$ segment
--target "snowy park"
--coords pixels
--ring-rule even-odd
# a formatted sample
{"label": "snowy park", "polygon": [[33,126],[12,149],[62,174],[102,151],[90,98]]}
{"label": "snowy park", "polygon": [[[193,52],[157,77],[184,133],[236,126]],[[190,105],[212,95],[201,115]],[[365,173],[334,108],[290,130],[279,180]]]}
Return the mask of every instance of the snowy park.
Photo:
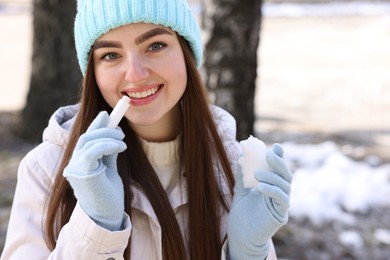
{"label": "snowy park", "polygon": [[[390,3],[379,1],[374,3],[357,1],[300,4],[289,3],[281,4],[276,1],[265,1],[263,8],[263,20],[259,53],[258,86],[256,97],[256,136],[269,145],[277,141],[283,145],[285,157],[294,174],[291,196],[290,221],[275,235],[274,242],[279,259],[333,259],[390,259],[390,112],[390,31]],[[0,35],[9,35],[8,39],[0,41],[0,48],[6,49],[0,62],[2,85],[0,89],[0,182],[0,250],[3,245],[16,177],[18,162],[29,148],[12,135],[12,124],[16,121],[17,113],[23,106],[28,89],[32,34],[31,1],[24,1],[8,8],[0,1]],[[189,1],[195,12],[201,13],[201,6],[199,1]],[[3,26],[11,23],[15,26]]]}

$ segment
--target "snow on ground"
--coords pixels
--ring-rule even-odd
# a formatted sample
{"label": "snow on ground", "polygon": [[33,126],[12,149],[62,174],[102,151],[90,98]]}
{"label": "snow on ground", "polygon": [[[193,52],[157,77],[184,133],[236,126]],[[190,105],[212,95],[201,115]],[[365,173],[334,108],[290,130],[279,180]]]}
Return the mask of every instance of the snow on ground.
{"label": "snow on ground", "polygon": [[[264,1],[262,10],[265,17],[287,17],[291,18],[304,17],[318,17],[341,16],[351,16],[355,15],[364,16],[389,16],[390,12],[390,3],[384,2],[361,1],[341,2],[305,3],[295,3],[289,2],[279,3],[275,3]],[[195,14],[200,14],[202,9],[202,3],[199,1],[189,1],[189,5]]]}
{"label": "snow on ground", "polygon": [[357,1],[353,1],[351,2],[347,2],[315,3],[298,3],[300,4],[284,2],[286,3],[269,3],[265,2],[263,6],[263,12],[266,17],[288,17],[292,18],[297,17],[308,17],[313,16],[318,17],[341,16],[351,16],[356,15],[365,16],[369,16],[373,15],[378,16],[390,16],[390,3],[383,2]]}
{"label": "snow on ground", "polygon": [[[314,223],[320,224],[326,221],[339,220],[352,224],[355,220],[354,213],[368,211],[371,207],[390,206],[390,164],[378,166],[376,158],[361,162],[355,161],[344,155],[334,142],[304,145],[291,143],[284,143],[285,155],[294,172],[294,177],[292,188],[290,213],[292,217],[297,218],[307,217]],[[349,15],[381,15],[389,17],[390,11],[390,3],[359,2],[316,4],[274,4],[265,2],[263,7],[264,17],[295,17]],[[26,13],[30,14],[31,10],[29,6],[15,7],[8,7],[4,5],[0,7],[0,13],[4,14],[17,13]],[[360,243],[353,232],[345,233],[340,234],[340,240],[347,244],[353,242],[356,246]],[[390,245],[390,230],[380,229],[375,232],[376,238]],[[196,13],[200,15],[201,7],[198,1],[192,1],[191,6]],[[29,22],[29,15],[23,23]],[[7,67],[18,67],[11,66],[7,63]],[[26,57],[30,55],[22,54]]]}
{"label": "snow on ground", "polygon": [[[322,224],[323,222],[336,220],[352,224],[355,222],[354,213],[362,213],[367,212],[370,208],[378,206],[390,206],[390,164],[375,166],[370,164],[371,160],[361,162],[355,161],[344,155],[340,149],[332,142],[324,142],[326,143],[316,144],[299,145],[292,143],[284,143],[285,157],[294,172],[294,177],[292,185],[290,213],[292,217],[300,218],[305,217],[309,218],[314,224]],[[390,234],[381,231],[378,235],[381,239],[390,241]],[[343,240],[347,240],[353,236],[353,234],[344,234]]]}

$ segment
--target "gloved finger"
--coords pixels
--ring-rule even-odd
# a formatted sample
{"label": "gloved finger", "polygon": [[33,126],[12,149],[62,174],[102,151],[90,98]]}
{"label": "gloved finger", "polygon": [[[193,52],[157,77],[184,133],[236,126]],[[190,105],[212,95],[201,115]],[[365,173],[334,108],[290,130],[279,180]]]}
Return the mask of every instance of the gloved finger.
{"label": "gloved finger", "polygon": [[[268,164],[272,169],[272,170],[283,178],[290,183],[291,183],[292,179],[292,174],[290,170],[286,164],[285,160],[276,153],[275,153],[273,149],[270,149],[266,151],[266,160]],[[276,148],[276,152],[280,152],[279,148]]]}
{"label": "gloved finger", "polygon": [[281,144],[277,143],[276,143],[272,145],[272,151],[280,157],[283,158],[284,152],[283,148],[282,148]]}
{"label": "gloved finger", "polygon": [[88,126],[87,132],[92,130],[100,128],[105,127],[108,125],[109,120],[109,116],[107,112],[105,111],[101,111],[92,122],[89,127]]}
{"label": "gloved finger", "polygon": [[281,188],[265,183],[262,182],[257,185],[258,191],[262,193],[265,196],[272,199],[279,207],[284,208],[288,208],[289,206],[289,195],[284,192]]}
{"label": "gloved finger", "polygon": [[96,143],[100,139],[106,138],[110,138],[118,140],[123,140],[124,136],[125,136],[123,132],[120,128],[112,129],[114,128],[100,128],[89,131],[88,131],[81,135],[76,145],[75,150],[84,149],[88,149],[88,144],[90,145],[95,141]]}
{"label": "gloved finger", "polygon": [[284,179],[280,176],[275,173],[256,170],[254,174],[255,174],[255,178],[260,182],[267,183],[267,184],[279,187],[284,193],[289,194],[290,194],[291,190],[291,184]]}
{"label": "gloved finger", "polygon": [[265,200],[267,207],[270,213],[282,224],[285,223],[283,224],[287,223],[288,219],[288,213],[289,205],[283,205],[283,206],[276,203],[272,198],[266,197]]}
{"label": "gloved finger", "polygon": [[101,139],[100,138],[98,142],[92,142],[91,145],[88,145],[88,149],[83,150],[83,154],[84,158],[88,161],[95,161],[102,158],[104,156],[115,154],[122,152],[127,148],[126,144],[122,141],[109,138],[105,138],[107,139]]}
{"label": "gloved finger", "polygon": [[114,171],[115,172],[117,172],[117,161],[118,153],[110,155],[107,156],[103,156],[102,161],[103,164],[108,168]]}
{"label": "gloved finger", "polygon": [[109,138],[104,139],[99,139],[99,142],[91,141],[91,145],[87,145],[88,148],[86,149],[75,150],[68,165],[64,171],[64,176],[67,174],[85,175],[89,175],[97,169],[102,162],[100,159],[104,156],[109,156],[116,155],[126,149],[126,144],[122,141]]}

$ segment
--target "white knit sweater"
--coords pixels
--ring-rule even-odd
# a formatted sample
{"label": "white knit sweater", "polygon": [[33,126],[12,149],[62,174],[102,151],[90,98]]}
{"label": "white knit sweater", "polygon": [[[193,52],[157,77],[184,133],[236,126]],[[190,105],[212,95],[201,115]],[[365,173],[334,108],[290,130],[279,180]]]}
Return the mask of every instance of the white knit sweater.
{"label": "white knit sweater", "polygon": [[161,183],[168,196],[169,197],[174,186],[176,186],[179,179],[180,173],[180,156],[179,152],[181,140],[181,134],[176,139],[172,141],[157,143],[159,142],[150,142],[140,139],[147,157],[156,172]]}

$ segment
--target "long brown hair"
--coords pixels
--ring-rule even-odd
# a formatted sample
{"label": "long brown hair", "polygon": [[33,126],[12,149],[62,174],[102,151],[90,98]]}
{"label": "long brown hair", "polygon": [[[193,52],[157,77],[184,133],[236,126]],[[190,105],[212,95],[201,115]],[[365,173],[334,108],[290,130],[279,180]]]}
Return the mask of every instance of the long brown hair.
{"label": "long brown hair", "polygon": [[[186,176],[189,202],[189,239],[188,246],[190,259],[220,259],[222,244],[223,240],[220,236],[220,206],[229,211],[227,203],[223,198],[219,183],[220,179],[213,169],[213,160],[217,160],[233,194],[234,178],[226,153],[209,108],[207,93],[195,64],[192,51],[187,41],[179,35],[179,41],[183,51],[187,70],[187,86],[181,100],[182,106],[183,128],[181,154]],[[131,184],[139,185],[150,201],[160,223],[162,232],[163,260],[169,260],[186,259],[185,245],[180,230],[178,223],[167,196],[144,152],[136,134],[126,121],[122,119],[120,126],[125,133],[125,140],[128,149],[118,155],[118,171],[124,184],[125,194],[125,210],[131,217],[131,209],[132,195],[130,189]],[[85,132],[89,125],[100,111],[105,110],[109,112],[112,110],[101,95],[96,82],[93,67],[93,59],[90,58],[83,84],[80,108],[75,122],[57,175],[48,197],[46,208],[46,220],[44,224],[45,239],[49,248],[53,250],[56,245],[56,239],[61,229],[69,220],[76,203],[72,189],[62,174],[70,159],[75,146],[80,135]],[[129,244],[125,252],[125,260],[130,258],[130,239]]]}

